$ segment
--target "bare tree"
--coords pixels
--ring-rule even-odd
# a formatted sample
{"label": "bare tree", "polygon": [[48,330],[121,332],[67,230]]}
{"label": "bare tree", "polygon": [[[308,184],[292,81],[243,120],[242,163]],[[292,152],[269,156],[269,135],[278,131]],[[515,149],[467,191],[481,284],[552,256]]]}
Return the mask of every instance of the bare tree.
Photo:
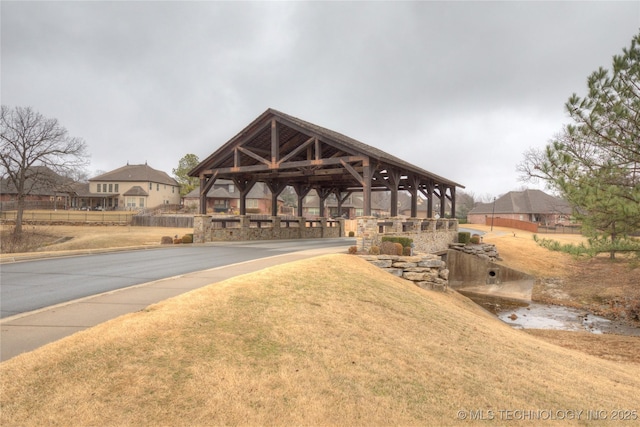
{"label": "bare tree", "polygon": [[88,163],[88,156],[86,152],[86,143],[82,139],[69,136],[67,130],[58,123],[57,119],[49,119],[29,107],[19,107],[11,108],[2,104],[0,115],[0,163],[2,178],[12,185],[16,192],[17,212],[14,236],[20,236],[22,232],[22,221],[26,197],[36,189],[50,188],[55,186],[51,176],[71,176]]}

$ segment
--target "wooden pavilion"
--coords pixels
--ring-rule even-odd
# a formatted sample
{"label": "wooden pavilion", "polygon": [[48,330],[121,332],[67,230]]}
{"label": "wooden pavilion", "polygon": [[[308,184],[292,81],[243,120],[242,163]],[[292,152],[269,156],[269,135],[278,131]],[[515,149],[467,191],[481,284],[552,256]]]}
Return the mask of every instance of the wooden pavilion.
{"label": "wooden pavilion", "polygon": [[269,108],[251,123],[192,170],[189,175],[200,179],[200,200],[201,214],[206,214],[206,195],[217,179],[228,179],[233,181],[240,192],[240,215],[246,215],[246,196],[256,182],[266,183],[272,194],[272,212],[277,212],[277,198],[288,185],[293,186],[298,198],[298,216],[302,216],[303,199],[312,190],[316,190],[319,197],[320,217],[325,217],[324,202],[329,195],[335,194],[340,212],[342,203],[354,192],[363,192],[363,216],[371,216],[371,191],[389,191],[391,195],[390,213],[392,218],[398,215],[398,191],[407,191],[411,196],[411,217],[417,216],[418,192],[427,199],[429,219],[433,216],[432,202],[434,197],[440,197],[440,217],[445,217],[445,206],[450,205],[450,217],[455,218],[455,188],[464,186],[429,172],[378,149],[336,132]]}

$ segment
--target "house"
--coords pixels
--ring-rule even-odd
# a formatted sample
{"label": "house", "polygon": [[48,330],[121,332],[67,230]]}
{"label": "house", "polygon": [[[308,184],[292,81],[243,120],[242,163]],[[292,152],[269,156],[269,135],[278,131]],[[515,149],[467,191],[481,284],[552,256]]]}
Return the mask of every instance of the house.
{"label": "house", "polygon": [[[330,217],[334,218],[341,217],[347,219],[354,219],[359,216],[363,216],[363,197],[361,193],[353,193],[348,195],[343,201],[341,205],[341,212],[338,212],[338,201],[336,195],[332,193],[326,199],[324,204],[328,211]],[[384,217],[389,215],[389,192],[377,192],[372,194],[371,201],[371,215],[377,217]],[[303,217],[310,219],[318,218],[320,210],[319,205],[319,199],[316,191],[312,190],[303,198]]]}
{"label": "house", "polygon": [[[221,179],[216,181],[207,194],[207,212],[222,213],[238,213],[240,206],[240,192],[232,180]],[[257,182],[251,189],[246,197],[246,205],[247,213],[260,214],[271,214],[271,192],[265,183]],[[184,206],[192,210],[199,211],[200,197],[200,187],[196,187],[193,191],[184,196]],[[278,213],[275,214],[281,213],[284,205],[284,200],[278,197]]]}
{"label": "house", "polygon": [[[24,200],[24,207],[27,209],[65,209],[70,206],[72,198],[75,193],[75,184],[72,179],[60,175],[46,166],[33,166],[27,170],[27,178],[25,182],[25,189],[27,194]],[[13,210],[17,209],[17,200],[18,192],[12,181],[6,178],[0,179],[0,210]]]}
{"label": "house", "polygon": [[73,206],[83,209],[130,210],[134,209],[153,208],[161,205],[172,204],[180,204],[181,200],[180,193],[180,186],[177,181],[164,172],[154,169],[147,164],[131,165],[127,165],[90,179],[88,185],[77,188],[77,197]]}
{"label": "house", "polygon": [[467,218],[468,222],[474,224],[486,224],[486,218],[496,217],[510,219],[535,223],[547,226],[548,225],[565,224],[569,222],[572,212],[572,207],[564,200],[547,194],[542,191],[533,189],[528,189],[521,191],[512,191],[498,198],[493,202],[476,204],[472,210],[468,213]]}

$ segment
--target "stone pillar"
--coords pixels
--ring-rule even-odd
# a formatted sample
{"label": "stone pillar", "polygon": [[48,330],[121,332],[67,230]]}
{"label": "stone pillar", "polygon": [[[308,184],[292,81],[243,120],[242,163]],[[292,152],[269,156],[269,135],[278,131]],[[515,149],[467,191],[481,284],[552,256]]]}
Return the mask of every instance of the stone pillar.
{"label": "stone pillar", "polygon": [[392,217],[394,218],[390,218],[390,220],[393,224],[390,231],[392,233],[402,233],[403,231],[403,227],[404,219],[399,217]]}
{"label": "stone pillar", "polygon": [[281,217],[277,216],[273,216],[272,218],[271,216],[272,226],[272,227],[275,231],[276,229],[278,230],[277,233],[280,233],[279,229],[281,228]]}
{"label": "stone pillar", "polygon": [[246,215],[241,215],[238,217],[240,221],[239,224],[240,229],[239,231],[241,238],[238,240],[247,240],[249,235],[250,235],[250,217]]}
{"label": "stone pillar", "polygon": [[339,237],[346,237],[345,228],[345,219],[341,217],[341,218],[338,219],[339,229]]}
{"label": "stone pillar", "polygon": [[413,217],[406,220],[407,226],[407,231],[410,232],[420,232],[420,229],[421,219],[416,217]]}
{"label": "stone pillar", "polygon": [[306,221],[305,217],[301,216],[299,216],[295,219],[297,219],[298,223],[299,234],[298,235],[299,238],[303,239],[307,237],[306,225]]}
{"label": "stone pillar", "polygon": [[318,219],[320,220],[321,233],[321,237],[325,237],[326,233],[325,232],[328,225],[327,223],[327,219],[326,217],[322,217]]}
{"label": "stone pillar", "polygon": [[210,240],[211,220],[212,217],[209,215],[194,215],[194,243],[204,243]]}
{"label": "stone pillar", "polygon": [[370,249],[372,245],[377,245],[379,239],[378,234],[377,218],[369,216],[363,217],[357,217],[357,236],[360,241],[361,238],[361,243],[359,249],[366,251]]}

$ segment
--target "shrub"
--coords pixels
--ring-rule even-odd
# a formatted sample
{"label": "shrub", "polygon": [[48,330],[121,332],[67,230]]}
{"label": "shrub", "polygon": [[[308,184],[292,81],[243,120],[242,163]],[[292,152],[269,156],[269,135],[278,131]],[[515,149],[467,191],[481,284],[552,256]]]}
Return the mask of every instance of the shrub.
{"label": "shrub", "polygon": [[401,256],[403,253],[403,245],[400,243],[394,243],[395,249],[396,249],[396,253],[394,254]]}
{"label": "shrub", "polygon": [[185,234],[182,238],[182,243],[193,243],[193,234]]}
{"label": "shrub", "polygon": [[403,255],[406,256],[411,256],[412,249],[410,248],[412,247],[404,247],[403,250]]}
{"label": "shrub", "polygon": [[471,234],[470,232],[459,232],[458,235],[458,243],[465,244],[465,245],[469,243],[470,242]]}
{"label": "shrub", "polygon": [[355,237],[355,232],[353,231],[349,231],[348,236],[349,237]]}
{"label": "shrub", "polygon": [[386,242],[399,243],[404,247],[411,247],[413,241],[411,238],[405,237],[389,236],[385,236],[383,237],[382,238],[382,242]]}
{"label": "shrub", "polygon": [[161,244],[172,244],[173,242],[173,238],[169,236],[163,236],[161,239]]}
{"label": "shrub", "polygon": [[348,253],[351,254],[356,254],[357,252],[357,247],[355,246],[350,246],[348,249]]}
{"label": "shrub", "polygon": [[379,255],[380,253],[380,247],[376,246],[372,246],[369,251],[369,254],[374,255]]}
{"label": "shrub", "polygon": [[470,239],[470,243],[473,244],[479,244],[480,242],[480,236],[476,235],[473,235]]}
{"label": "shrub", "polygon": [[388,241],[382,241],[380,245],[380,254],[389,255],[396,255],[397,253],[395,245],[395,243]]}

